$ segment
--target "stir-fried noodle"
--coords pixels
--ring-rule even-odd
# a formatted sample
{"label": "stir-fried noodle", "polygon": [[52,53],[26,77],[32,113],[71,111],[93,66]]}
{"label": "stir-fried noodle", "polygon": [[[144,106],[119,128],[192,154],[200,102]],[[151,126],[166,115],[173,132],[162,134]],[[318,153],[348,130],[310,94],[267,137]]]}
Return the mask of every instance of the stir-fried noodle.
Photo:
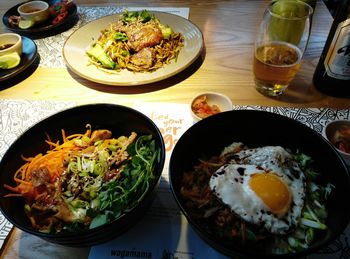
{"label": "stir-fried noodle", "polygon": [[157,18],[146,11],[138,12],[131,12],[125,11],[118,21],[109,25],[106,29],[102,30],[98,40],[94,42],[92,46],[87,52],[89,58],[89,62],[104,71],[111,73],[125,69],[135,72],[152,72],[171,62],[172,60],[176,61],[184,42],[184,38],[182,34],[178,32],[173,32],[172,28],[167,25],[162,24]]}

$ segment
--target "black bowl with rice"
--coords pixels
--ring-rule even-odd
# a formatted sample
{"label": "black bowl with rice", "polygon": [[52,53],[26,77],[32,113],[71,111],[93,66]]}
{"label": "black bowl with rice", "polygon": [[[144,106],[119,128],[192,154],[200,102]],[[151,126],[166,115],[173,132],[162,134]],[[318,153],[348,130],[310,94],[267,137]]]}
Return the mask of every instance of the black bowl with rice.
{"label": "black bowl with rice", "polygon": [[[296,258],[309,255],[327,246],[341,234],[348,224],[350,217],[350,181],[349,170],[342,158],[330,143],[325,140],[320,134],[303,124],[287,117],[264,111],[240,110],[242,111],[230,111],[211,116],[197,123],[185,132],[176,144],[170,160],[169,175],[173,195],[189,223],[203,240],[223,254],[236,258]],[[288,194],[285,199],[278,198],[276,203],[271,203],[263,197],[264,193],[271,196],[272,186],[283,186],[276,192],[279,196],[286,189]],[[280,167],[290,169],[285,178],[292,184],[283,184],[283,177],[274,173],[279,168],[273,166],[277,160],[281,162]],[[287,155],[281,155],[280,150],[271,157],[254,152],[276,147],[281,147]],[[260,181],[251,181],[259,172],[264,176],[278,176],[276,182]],[[287,219],[285,215],[292,215],[297,202],[301,209],[299,213],[295,212],[295,220]],[[257,210],[251,209],[254,200],[264,207]],[[281,202],[287,204],[287,213],[277,206]],[[274,217],[282,226],[269,221],[270,216]],[[255,215],[250,215],[251,210],[259,216],[255,222]],[[230,147],[224,156],[222,153],[225,147]],[[295,184],[295,179],[299,179],[300,184]],[[299,195],[301,200],[293,199]],[[254,173],[247,174],[250,169]],[[291,192],[294,188],[298,192]],[[249,195],[242,195],[243,191]],[[244,180],[250,177],[249,181]]]}

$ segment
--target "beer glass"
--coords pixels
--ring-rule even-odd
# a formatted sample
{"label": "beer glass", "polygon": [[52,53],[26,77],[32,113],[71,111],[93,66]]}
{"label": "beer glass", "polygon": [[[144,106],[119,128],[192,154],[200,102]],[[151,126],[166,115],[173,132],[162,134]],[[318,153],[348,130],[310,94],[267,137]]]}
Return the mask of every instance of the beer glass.
{"label": "beer glass", "polygon": [[280,0],[271,3],[265,11],[255,43],[254,54],[253,69],[256,89],[263,94],[270,96],[277,96],[283,93],[295,76],[299,69],[301,64],[301,59],[306,48],[308,42],[310,31],[310,19],[313,12],[312,7],[302,1],[296,0]]}

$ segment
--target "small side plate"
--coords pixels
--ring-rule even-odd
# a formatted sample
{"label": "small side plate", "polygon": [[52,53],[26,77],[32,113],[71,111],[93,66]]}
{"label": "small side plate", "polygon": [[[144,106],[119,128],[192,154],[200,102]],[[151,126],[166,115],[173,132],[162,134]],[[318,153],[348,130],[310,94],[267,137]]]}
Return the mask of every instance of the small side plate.
{"label": "small side plate", "polygon": [[25,70],[31,65],[32,65],[37,56],[37,47],[34,41],[24,36],[22,36],[22,51],[21,60],[19,65],[11,69],[5,70],[7,69],[0,69],[0,81],[3,81],[9,79]]}
{"label": "small side plate", "polygon": [[[13,15],[19,16],[19,13],[17,12],[17,8],[25,2],[23,2],[10,8],[3,16],[3,23],[7,28],[8,29],[19,34],[24,35],[30,36],[34,35],[36,36],[40,34],[46,34],[50,32],[59,33],[66,27],[64,26],[69,26],[71,22],[74,22],[74,20],[77,20],[77,6],[73,3],[71,7],[70,7],[68,11],[68,15],[61,23],[55,24],[56,25],[51,24],[52,19],[50,19],[46,22],[42,24],[32,27],[28,29],[23,29],[16,27],[11,26],[8,21],[8,18]],[[50,5],[54,4],[58,0],[51,0],[47,1]]]}

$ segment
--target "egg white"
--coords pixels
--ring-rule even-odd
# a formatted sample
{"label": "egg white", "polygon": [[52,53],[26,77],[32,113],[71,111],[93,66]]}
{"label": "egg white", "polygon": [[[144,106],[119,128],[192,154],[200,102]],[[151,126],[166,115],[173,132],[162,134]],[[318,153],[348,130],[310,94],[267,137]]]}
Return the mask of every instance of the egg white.
{"label": "egg white", "polygon": [[[255,224],[262,226],[269,232],[279,234],[286,234],[295,228],[299,223],[304,202],[305,196],[305,177],[302,171],[294,160],[291,154],[283,148],[278,146],[268,146],[259,148],[242,150],[237,153],[233,162],[220,167],[212,176],[209,183],[210,187],[214,193],[222,202],[230,207],[232,211],[246,221]],[[255,193],[250,187],[249,182],[252,175],[259,173],[266,173],[271,171],[279,177],[289,189],[292,199],[288,210],[285,214],[281,215],[274,214]]]}

